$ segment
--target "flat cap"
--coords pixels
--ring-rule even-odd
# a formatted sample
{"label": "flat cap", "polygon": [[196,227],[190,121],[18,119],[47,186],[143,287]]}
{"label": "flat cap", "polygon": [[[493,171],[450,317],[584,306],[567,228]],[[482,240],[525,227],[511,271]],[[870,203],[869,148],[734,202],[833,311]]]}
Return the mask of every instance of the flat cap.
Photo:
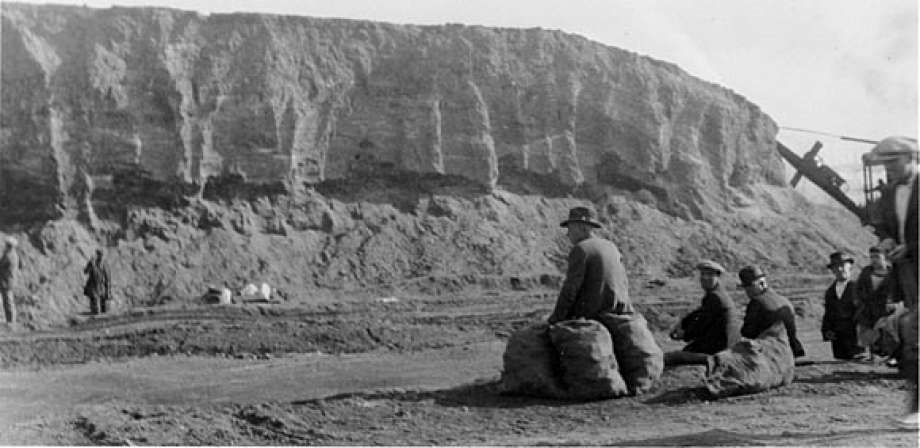
{"label": "flat cap", "polygon": [[726,271],[724,267],[714,261],[710,260],[703,260],[697,264],[696,268],[699,270],[708,270],[716,272],[720,274],[724,273]]}
{"label": "flat cap", "polygon": [[914,139],[906,137],[889,137],[878,143],[870,152],[877,155],[889,155],[912,154],[918,153],[918,148],[917,141]]}

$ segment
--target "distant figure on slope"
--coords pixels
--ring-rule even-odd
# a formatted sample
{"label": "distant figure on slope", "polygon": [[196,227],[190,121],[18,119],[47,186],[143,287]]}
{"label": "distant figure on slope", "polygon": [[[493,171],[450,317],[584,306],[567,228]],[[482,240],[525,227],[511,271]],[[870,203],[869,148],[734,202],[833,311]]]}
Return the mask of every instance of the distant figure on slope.
{"label": "distant figure on slope", "polygon": [[834,278],[833,284],[828,287],[824,295],[824,303],[825,311],[822,321],[821,332],[824,341],[831,341],[834,358],[844,360],[856,359],[861,357],[863,350],[857,343],[856,318],[857,305],[856,284],[850,280],[851,272],[854,260],[851,256],[839,251],[831,254],[827,268],[833,272]]}
{"label": "distant figure on slope", "polygon": [[17,251],[17,240],[9,236],[5,242],[2,256],[0,256],[0,296],[2,296],[2,302],[6,323],[15,323],[16,319],[16,312],[13,293],[16,286],[18,274],[21,266]]}
{"label": "distant figure on slope", "polygon": [[696,265],[699,272],[700,284],[704,291],[701,306],[684,317],[670,336],[677,340],[691,341],[681,351],[667,352],[664,359],[666,366],[689,364],[707,365],[708,356],[724,350],[732,345],[740,339],[739,329],[740,324],[734,303],[725,291],[721,281],[721,275],[726,271],[722,266],[712,260],[705,260]]}
{"label": "distant figure on slope", "polygon": [[576,207],[571,209],[567,220],[563,221],[560,225],[566,228],[568,238],[574,246],[569,254],[567,273],[553,312],[547,321],[551,324],[566,320],[581,318],[597,320],[604,313],[620,314],[632,314],[634,310],[628,294],[628,283],[625,269],[621,261],[621,255],[616,245],[612,242],[594,235],[593,230],[602,227],[596,220],[591,209],[584,207]]}
{"label": "distant figure on slope", "polygon": [[744,289],[750,301],[747,305],[741,331],[742,336],[749,339],[755,339],[763,332],[771,327],[774,322],[782,321],[787,331],[790,346],[795,357],[805,356],[804,348],[796,336],[795,314],[790,301],[769,288],[765,273],[757,266],[746,266],[739,271],[740,287]]}
{"label": "distant figure on slope", "polygon": [[89,298],[90,304],[90,312],[92,315],[105,314],[107,310],[107,302],[110,298],[110,279],[108,269],[103,259],[103,253],[102,249],[97,249],[95,257],[90,260],[84,269],[84,274],[88,275],[84,290],[84,294]]}

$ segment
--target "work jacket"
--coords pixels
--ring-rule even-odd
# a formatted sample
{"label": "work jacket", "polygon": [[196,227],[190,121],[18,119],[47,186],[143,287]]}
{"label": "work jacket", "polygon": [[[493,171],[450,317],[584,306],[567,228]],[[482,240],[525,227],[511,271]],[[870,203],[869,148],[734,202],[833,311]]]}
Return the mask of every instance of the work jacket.
{"label": "work jacket", "polygon": [[628,293],[628,283],[625,268],[622,263],[621,255],[615,244],[610,241],[596,237],[591,237],[576,243],[568,255],[568,264],[566,277],[560,292],[553,312],[549,319],[549,323],[578,318],[596,319],[599,315],[607,313],[620,314],[629,314],[634,312]]}
{"label": "work jacket", "polygon": [[744,337],[751,339],[757,338],[762,332],[768,329],[777,321],[781,321],[786,328],[790,346],[795,357],[805,356],[805,350],[796,336],[795,314],[791,302],[771,289],[767,289],[766,291],[750,300],[746,308],[741,334]]}
{"label": "work jacket", "polygon": [[714,289],[707,291],[702,299],[701,306],[683,318],[681,324],[684,334],[683,339],[691,342],[682,350],[690,352],[714,354],[725,349],[738,340],[740,336],[739,331],[740,324],[734,302],[720,285]]}
{"label": "work jacket", "polygon": [[879,283],[877,287],[873,288],[872,283],[872,279],[874,270],[872,266],[868,266],[861,271],[856,281],[856,299],[857,303],[856,318],[856,323],[872,328],[879,319],[889,314],[886,307],[890,286],[890,275],[886,275]]}

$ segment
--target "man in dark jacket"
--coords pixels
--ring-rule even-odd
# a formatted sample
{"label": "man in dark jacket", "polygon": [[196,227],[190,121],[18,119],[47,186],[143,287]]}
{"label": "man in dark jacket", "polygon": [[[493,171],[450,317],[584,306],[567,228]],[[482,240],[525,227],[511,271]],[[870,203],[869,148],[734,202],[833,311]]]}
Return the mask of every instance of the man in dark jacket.
{"label": "man in dark jacket", "polygon": [[672,339],[691,341],[681,351],[665,353],[665,366],[688,364],[706,364],[707,355],[714,354],[727,348],[733,344],[740,338],[739,329],[740,325],[733,300],[726,293],[721,283],[721,274],[726,271],[722,266],[712,260],[704,260],[697,265],[700,275],[700,284],[704,291],[701,306],[684,317],[671,335]]}
{"label": "man in dark jacket", "polygon": [[565,320],[584,318],[597,320],[603,313],[630,314],[634,312],[628,293],[628,283],[625,268],[622,263],[620,252],[614,243],[593,235],[593,230],[602,226],[596,221],[592,209],[584,207],[576,207],[571,209],[567,220],[563,221],[560,225],[566,228],[568,237],[574,246],[569,254],[567,273],[553,312],[547,321],[551,324]]}
{"label": "man in dark jacket", "polygon": [[15,323],[16,319],[16,311],[13,293],[15,289],[20,268],[20,263],[16,248],[17,242],[16,238],[8,237],[5,242],[3,251],[0,255],[0,298],[2,302],[5,318],[7,323]]}
{"label": "man in dark jacket", "polygon": [[88,276],[84,289],[84,294],[89,298],[90,304],[90,313],[94,315],[102,313],[105,314],[107,310],[107,302],[110,297],[110,284],[109,273],[106,265],[103,260],[103,250],[97,249],[95,258],[91,259],[83,270]]}
{"label": "man in dark jacket", "polygon": [[875,326],[879,319],[889,314],[887,301],[889,289],[889,274],[890,266],[884,253],[877,245],[869,249],[871,264],[862,269],[856,280],[856,292],[857,308],[855,317],[857,329],[857,344],[868,349],[866,354],[871,361],[874,355],[871,349],[876,343],[878,336]]}
{"label": "man in dark jacket", "polygon": [[833,356],[837,359],[848,360],[853,359],[861,355],[864,349],[857,344],[856,320],[857,300],[855,284],[850,281],[851,271],[854,260],[851,256],[839,251],[831,254],[827,268],[832,271],[835,277],[835,282],[826,289],[824,296],[825,312],[822,321],[821,331],[824,341],[831,341]]}
{"label": "man in dark jacket", "polygon": [[917,169],[918,149],[916,140],[898,137],[891,137],[884,140],[871,150],[875,157],[883,159],[888,182],[882,190],[879,206],[882,218],[873,224],[881,240],[879,246],[887,252],[893,266],[890,276],[892,301],[902,301],[907,311],[898,320],[900,342],[899,359],[899,369],[907,382],[909,403],[907,414],[897,421],[900,426],[915,430],[920,426],[918,419],[918,226],[918,182]]}
{"label": "man in dark jacket", "polygon": [[787,331],[790,346],[795,357],[800,357],[805,355],[804,349],[796,336],[795,314],[792,306],[788,299],[771,290],[767,283],[766,276],[759,267],[747,266],[739,271],[740,287],[744,289],[750,301],[747,305],[741,331],[742,336],[751,339],[757,338],[764,331],[768,329],[777,321],[782,321]]}

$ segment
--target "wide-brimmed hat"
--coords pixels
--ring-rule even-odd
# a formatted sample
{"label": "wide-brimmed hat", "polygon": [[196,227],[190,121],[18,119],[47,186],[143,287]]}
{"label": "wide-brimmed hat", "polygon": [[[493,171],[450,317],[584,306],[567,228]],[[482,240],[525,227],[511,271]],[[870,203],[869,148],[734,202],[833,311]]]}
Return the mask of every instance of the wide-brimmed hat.
{"label": "wide-brimmed hat", "polygon": [[714,261],[710,260],[703,260],[697,264],[696,268],[701,271],[706,270],[715,272],[721,274],[725,272],[725,268],[719,264]]}
{"label": "wide-brimmed hat", "polygon": [[757,279],[767,276],[759,267],[755,266],[747,266],[742,268],[739,272],[739,278],[741,282],[738,286],[742,288],[752,285]]}
{"label": "wide-brimmed hat", "polygon": [[839,264],[842,264],[847,262],[851,263],[851,264],[855,262],[854,258],[845,252],[841,251],[837,251],[830,254],[829,259],[829,263],[827,264],[827,268],[831,268]]}
{"label": "wide-brimmed hat", "polygon": [[560,227],[565,227],[572,223],[584,223],[597,228],[603,227],[596,219],[594,211],[592,209],[585,207],[573,207],[569,212],[568,219],[560,223]]}

